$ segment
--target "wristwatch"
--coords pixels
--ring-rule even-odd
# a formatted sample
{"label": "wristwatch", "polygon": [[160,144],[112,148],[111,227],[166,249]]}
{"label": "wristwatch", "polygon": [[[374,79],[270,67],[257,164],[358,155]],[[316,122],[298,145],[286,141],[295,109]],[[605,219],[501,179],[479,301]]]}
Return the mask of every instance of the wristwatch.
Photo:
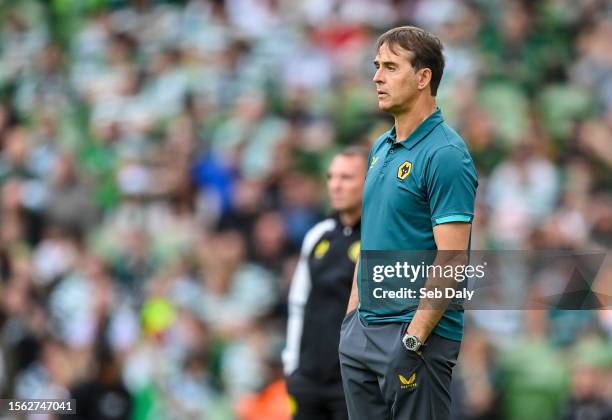
{"label": "wristwatch", "polygon": [[403,337],[402,338],[402,343],[407,350],[415,352],[419,352],[423,350],[424,345],[420,340],[419,338],[415,336],[408,333],[405,333]]}

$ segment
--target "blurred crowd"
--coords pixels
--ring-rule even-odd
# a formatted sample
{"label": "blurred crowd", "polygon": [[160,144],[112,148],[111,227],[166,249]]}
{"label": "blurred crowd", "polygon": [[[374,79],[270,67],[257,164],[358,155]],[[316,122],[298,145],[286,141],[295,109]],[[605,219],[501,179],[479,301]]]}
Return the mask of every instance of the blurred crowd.
{"label": "blurred crowd", "polygon": [[[393,121],[378,112],[372,78],[375,37],[394,25],[417,24],[441,36],[448,61],[437,99],[446,119],[466,139],[480,176],[472,249],[573,250],[609,250],[612,240],[612,5],[604,0],[435,0],[170,0],[0,0],[0,398],[76,398],[80,419],[286,419],[289,411],[282,386],[280,351],[284,344],[287,293],[303,234],[329,212],[325,196],[325,172],[331,157],[343,146],[372,143]],[[612,419],[612,311],[551,311],[470,311],[455,387],[456,419]],[[612,296],[612,269],[608,263],[601,277]]]}

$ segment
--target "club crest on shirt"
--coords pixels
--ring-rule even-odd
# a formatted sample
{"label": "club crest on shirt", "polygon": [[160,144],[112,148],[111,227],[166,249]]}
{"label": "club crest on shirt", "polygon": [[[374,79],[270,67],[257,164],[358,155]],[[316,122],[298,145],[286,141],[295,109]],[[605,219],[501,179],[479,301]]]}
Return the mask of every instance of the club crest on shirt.
{"label": "club crest on shirt", "polygon": [[411,171],[412,165],[412,163],[408,161],[405,161],[398,167],[397,176],[399,179],[403,180],[408,177]]}
{"label": "club crest on shirt", "polygon": [[356,263],[358,257],[360,252],[360,241],[355,241],[348,249],[347,253],[350,260],[354,263]]}
{"label": "club crest on shirt", "polygon": [[326,254],[330,247],[330,243],[329,241],[324,239],[317,244],[314,250],[314,256],[317,260],[321,258]]}

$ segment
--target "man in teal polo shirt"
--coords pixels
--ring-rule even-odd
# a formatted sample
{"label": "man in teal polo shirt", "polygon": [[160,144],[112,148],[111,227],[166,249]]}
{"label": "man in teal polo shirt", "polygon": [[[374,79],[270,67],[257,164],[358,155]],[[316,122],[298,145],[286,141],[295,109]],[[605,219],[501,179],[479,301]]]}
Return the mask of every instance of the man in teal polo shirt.
{"label": "man in teal polo shirt", "polygon": [[[445,123],[435,98],[444,67],[441,43],[437,37],[417,27],[398,27],[387,32],[378,39],[374,79],[380,109],[394,116],[395,126],[379,138],[371,149],[363,197],[361,244],[362,253],[369,251],[428,251],[437,253],[435,263],[460,264],[469,246],[476,190],[478,182],[472,159],[462,138]],[[372,299],[369,295],[371,279],[360,260],[357,266],[347,314],[342,324],[339,350],[344,390],[350,419],[404,419],[433,420],[450,418],[450,387],[452,371],[457,359],[463,331],[463,311],[447,309],[448,302],[421,299],[418,305],[401,307]],[[459,260],[446,257],[441,251],[460,251]]]}

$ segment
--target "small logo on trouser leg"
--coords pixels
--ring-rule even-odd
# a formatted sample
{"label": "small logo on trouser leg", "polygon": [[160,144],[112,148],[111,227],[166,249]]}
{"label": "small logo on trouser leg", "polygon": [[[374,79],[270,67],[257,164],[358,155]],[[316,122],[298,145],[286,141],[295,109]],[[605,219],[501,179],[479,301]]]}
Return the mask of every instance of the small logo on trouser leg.
{"label": "small logo on trouser leg", "polygon": [[298,409],[298,405],[296,400],[293,396],[289,395],[288,396],[288,403],[290,411],[291,416],[295,416],[297,413]]}
{"label": "small logo on trouser leg", "polygon": [[403,389],[413,389],[417,387],[416,378],[416,373],[414,373],[407,379],[403,375],[399,374],[398,376],[400,383],[400,388]]}

